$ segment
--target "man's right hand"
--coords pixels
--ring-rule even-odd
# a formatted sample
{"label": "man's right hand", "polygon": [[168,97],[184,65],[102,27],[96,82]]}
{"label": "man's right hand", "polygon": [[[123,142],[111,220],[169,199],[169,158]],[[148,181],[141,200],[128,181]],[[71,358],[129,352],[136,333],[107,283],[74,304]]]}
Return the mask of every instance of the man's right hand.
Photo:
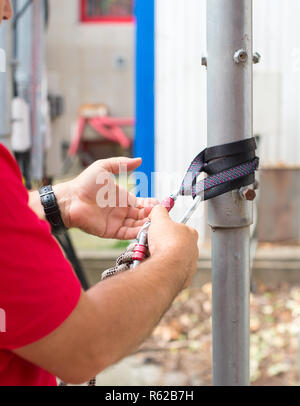
{"label": "man's right hand", "polygon": [[151,213],[151,225],[149,229],[148,241],[150,253],[152,258],[160,258],[162,262],[166,261],[166,267],[168,263],[176,265],[172,267],[172,273],[176,273],[182,279],[183,289],[189,286],[197,268],[197,262],[199,255],[197,243],[198,239],[198,234],[195,229],[182,224],[176,223],[171,220],[167,210],[161,206],[155,206]]}

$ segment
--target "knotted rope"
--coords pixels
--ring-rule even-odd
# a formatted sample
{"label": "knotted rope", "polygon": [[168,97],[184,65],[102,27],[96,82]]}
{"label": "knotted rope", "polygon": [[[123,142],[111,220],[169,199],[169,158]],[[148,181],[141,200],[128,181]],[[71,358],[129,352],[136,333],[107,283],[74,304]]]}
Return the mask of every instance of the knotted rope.
{"label": "knotted rope", "polygon": [[101,279],[103,280],[113,276],[120,273],[127,271],[130,269],[133,263],[133,259],[134,249],[136,245],[136,241],[132,243],[127,247],[126,251],[119,256],[116,261],[116,265],[102,273]]}

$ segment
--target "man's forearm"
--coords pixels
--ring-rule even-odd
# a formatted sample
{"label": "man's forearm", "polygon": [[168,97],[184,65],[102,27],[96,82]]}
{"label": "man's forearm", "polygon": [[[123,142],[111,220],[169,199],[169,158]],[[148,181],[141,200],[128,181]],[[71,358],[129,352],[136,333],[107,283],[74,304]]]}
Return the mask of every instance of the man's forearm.
{"label": "man's forearm", "polygon": [[179,260],[153,258],[140,265],[137,270],[119,275],[98,284],[86,292],[82,292],[79,302],[75,310],[63,324],[47,336],[35,343],[15,351],[20,356],[33,363],[42,367],[67,382],[75,384],[83,383],[117,361],[133,352],[149,335],[169,306],[183,287],[185,282],[178,269],[184,266]]}
{"label": "man's forearm", "polygon": [[28,201],[29,206],[41,220],[45,220],[45,215],[43,207],[40,200],[39,192],[37,191],[33,191],[29,192],[29,203]]}
{"label": "man's forearm", "polygon": [[171,258],[153,258],[142,264],[137,270],[120,275],[102,282],[91,289],[85,294],[92,313],[91,320],[86,330],[91,335],[85,337],[94,353],[94,359],[99,361],[99,367],[104,368],[116,362],[133,351],[147,338],[183,287],[185,282],[175,267],[183,266],[179,260],[175,260]]}

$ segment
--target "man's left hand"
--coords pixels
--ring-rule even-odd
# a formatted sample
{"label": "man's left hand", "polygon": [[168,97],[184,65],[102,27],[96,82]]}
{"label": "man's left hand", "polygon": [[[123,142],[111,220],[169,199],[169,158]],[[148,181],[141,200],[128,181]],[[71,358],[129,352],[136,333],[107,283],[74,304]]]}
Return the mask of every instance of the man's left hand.
{"label": "man's left hand", "polygon": [[[142,161],[140,158],[133,159],[121,157],[97,161],[84,171],[74,180],[54,186],[54,190],[61,209],[63,219],[67,228],[76,227],[90,234],[104,238],[112,238],[125,240],[136,238],[141,227],[146,221],[152,209],[159,201],[151,199],[136,198],[134,195],[118,185],[113,181],[103,182],[112,176],[118,174],[121,167],[129,172],[134,170],[140,166]],[[116,197],[115,204],[106,204],[100,200],[96,197],[101,195],[101,188],[106,188],[106,193]]]}

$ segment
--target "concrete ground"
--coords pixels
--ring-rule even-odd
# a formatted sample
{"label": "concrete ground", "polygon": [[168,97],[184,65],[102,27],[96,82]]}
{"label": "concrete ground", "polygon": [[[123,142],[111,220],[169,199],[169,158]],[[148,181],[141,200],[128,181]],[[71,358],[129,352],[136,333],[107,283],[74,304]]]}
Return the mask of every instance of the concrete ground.
{"label": "concrete ground", "polygon": [[[136,353],[101,374],[97,378],[97,386],[104,386],[110,385],[115,386],[123,385],[162,386],[206,386],[212,384],[212,352],[211,297],[212,291],[211,282],[200,287],[194,288],[182,292],[151,335]],[[296,285],[283,283],[275,289],[259,282],[256,294],[250,294],[250,372],[252,385],[291,386],[299,385],[300,380],[300,346],[299,336],[300,328],[300,284]]]}

